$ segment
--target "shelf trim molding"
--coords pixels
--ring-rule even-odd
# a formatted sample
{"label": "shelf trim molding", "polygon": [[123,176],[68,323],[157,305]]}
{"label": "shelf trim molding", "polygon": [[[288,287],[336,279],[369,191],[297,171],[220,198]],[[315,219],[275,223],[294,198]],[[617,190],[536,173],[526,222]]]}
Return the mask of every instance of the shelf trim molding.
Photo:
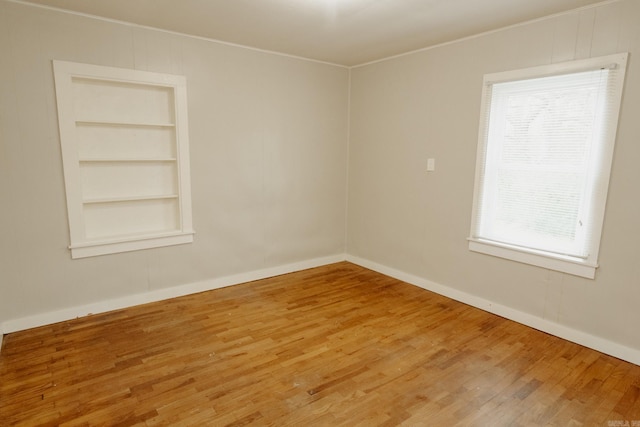
{"label": "shelf trim molding", "polygon": [[[53,66],[70,235],[69,249],[72,258],[79,258],[193,242],[191,202],[186,80],[185,76],[53,60]],[[165,157],[163,152],[145,151],[139,157],[123,151],[122,144],[106,145],[114,152],[103,152],[104,157],[93,158],[81,155],[81,142],[94,135],[88,127],[126,128],[163,128],[172,133],[174,153]],[[161,193],[166,190],[167,194],[148,194],[154,192],[152,188],[139,188],[138,184],[131,186],[136,192],[129,195],[128,181],[119,181],[113,175],[115,187],[96,186],[82,171],[99,165],[127,164],[132,169],[132,176],[125,179],[137,180],[151,169],[169,166],[175,171],[175,188],[159,188]],[[119,223],[108,219],[108,204],[126,203],[130,205],[120,205],[125,211],[116,221],[126,221],[134,215],[149,215],[158,227],[157,231],[136,230],[138,224],[134,221],[122,228]],[[165,212],[141,202],[166,199],[175,201],[175,218],[165,216]],[[141,141],[154,142],[156,135],[145,132],[137,136]],[[99,179],[108,180],[115,172],[105,169]],[[118,194],[122,192],[128,196],[114,197],[108,194]],[[96,83],[88,89],[82,82]],[[134,232],[122,236],[122,230],[130,230]],[[92,194],[93,198],[86,198],[83,194]],[[84,220],[90,214],[89,224]],[[118,132],[109,137],[117,138]],[[97,239],[90,236],[105,236]],[[159,108],[145,108],[154,105]],[[77,130],[84,126],[82,133]]]}
{"label": "shelf trim molding", "polygon": [[97,120],[75,120],[76,125],[99,126],[110,126],[133,127],[162,127],[173,128],[176,126],[175,123],[168,123],[134,122],[107,121]]}
{"label": "shelf trim molding", "polygon": [[178,233],[169,235],[159,235],[129,238],[124,238],[119,241],[103,241],[87,242],[83,244],[71,245],[69,248],[72,254],[72,258],[83,258],[109,254],[125,252],[183,244],[192,243],[194,238],[194,232],[187,232],[185,233]]}
{"label": "shelf trim molding", "polygon": [[133,163],[156,162],[174,162],[178,159],[174,157],[168,157],[166,158],[79,158],[79,163]]}
{"label": "shelf trim molding", "polygon": [[108,197],[97,199],[84,199],[82,204],[93,204],[116,203],[132,202],[141,201],[148,201],[170,199],[178,199],[180,195],[176,194],[168,194],[166,195],[155,195],[143,196],[121,197]]}

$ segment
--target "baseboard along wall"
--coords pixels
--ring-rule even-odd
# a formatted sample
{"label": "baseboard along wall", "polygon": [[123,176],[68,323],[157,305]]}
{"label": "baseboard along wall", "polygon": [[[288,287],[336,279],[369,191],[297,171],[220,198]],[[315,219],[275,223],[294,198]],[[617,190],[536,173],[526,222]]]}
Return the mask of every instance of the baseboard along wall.
{"label": "baseboard along wall", "polygon": [[629,362],[640,366],[640,350],[633,348],[578,330],[499,304],[417,276],[376,263],[372,261],[347,254],[346,260],[350,262],[397,279],[480,309],[558,337],[584,346]]}
{"label": "baseboard along wall", "polygon": [[202,281],[125,297],[44,313],[6,321],[0,324],[0,350],[2,343],[2,335],[18,331],[86,316],[187,295],[221,288],[339,262],[347,261],[416,286],[547,333],[635,364],[640,366],[640,350],[633,348],[526,313],[458,290],[363,258],[346,254],[336,255],[267,268],[225,277]]}
{"label": "baseboard along wall", "polygon": [[97,314],[134,306],[168,299],[221,288],[289,273],[343,261],[345,261],[345,254],[337,255],[314,259],[262,269],[244,273],[171,287],[99,302],[34,315],[6,321],[0,324],[0,329],[6,333],[10,333],[32,328],[64,321],[93,314]]}

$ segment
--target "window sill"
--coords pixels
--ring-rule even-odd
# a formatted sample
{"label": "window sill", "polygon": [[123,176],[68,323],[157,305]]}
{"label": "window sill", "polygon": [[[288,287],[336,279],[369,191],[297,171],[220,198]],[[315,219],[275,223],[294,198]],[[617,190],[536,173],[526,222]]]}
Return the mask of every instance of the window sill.
{"label": "window sill", "polygon": [[469,238],[469,250],[476,252],[507,259],[518,262],[532,265],[590,279],[594,279],[597,266],[578,258],[553,254],[511,246],[474,238]]}

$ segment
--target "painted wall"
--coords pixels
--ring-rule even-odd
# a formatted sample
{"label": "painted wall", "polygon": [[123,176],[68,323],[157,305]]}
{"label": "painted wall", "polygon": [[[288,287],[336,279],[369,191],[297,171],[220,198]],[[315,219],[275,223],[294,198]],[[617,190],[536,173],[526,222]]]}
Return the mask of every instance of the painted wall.
{"label": "painted wall", "polygon": [[[349,69],[222,44],[215,42],[63,13],[0,0],[0,251],[0,322],[179,286],[344,253],[345,241]],[[188,92],[193,218],[196,235],[193,244],[74,260],[70,260],[69,239],[51,59],[186,75]]]}
{"label": "painted wall", "polygon": [[[352,69],[350,154],[347,252],[351,255],[523,313],[635,349],[640,349],[640,259],[636,241],[640,233],[640,199],[637,187],[640,182],[640,61],[640,1],[623,0],[510,28],[384,61]],[[626,51],[631,52],[621,113],[600,256],[600,267],[594,281],[468,251],[467,243],[470,227],[482,79],[483,74],[609,54]],[[426,165],[428,157],[436,158],[436,172],[426,173]]]}
{"label": "painted wall", "polygon": [[[170,295],[173,289],[230,277],[250,277],[251,271],[278,273],[280,266],[341,257],[346,256],[441,285],[442,289],[466,295],[639,350],[640,263],[633,239],[640,234],[640,203],[638,196],[640,145],[640,66],[635,57],[640,55],[640,1],[626,0],[554,17],[353,69],[349,88],[349,69],[126,25],[102,21],[0,0],[0,299],[0,327],[17,319],[56,320],[42,315],[76,307],[100,306],[103,301],[133,302],[138,295]],[[482,76],[486,73],[621,52],[631,52],[612,174],[598,275],[593,281],[470,252],[465,241],[469,233]],[[187,75],[188,79],[193,213],[196,236],[193,244],[75,260],[71,261],[51,60],[56,59]],[[426,160],[436,158],[436,172],[426,174]]]}

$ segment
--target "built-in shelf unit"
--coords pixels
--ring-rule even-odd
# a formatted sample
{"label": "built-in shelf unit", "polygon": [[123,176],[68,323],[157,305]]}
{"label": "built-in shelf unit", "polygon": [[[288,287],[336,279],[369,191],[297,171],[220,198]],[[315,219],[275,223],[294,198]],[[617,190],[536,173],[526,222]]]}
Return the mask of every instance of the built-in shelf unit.
{"label": "built-in shelf unit", "polygon": [[189,169],[186,90],[186,79],[181,76],[53,60],[69,222],[71,256],[76,258],[186,243],[193,241]]}

